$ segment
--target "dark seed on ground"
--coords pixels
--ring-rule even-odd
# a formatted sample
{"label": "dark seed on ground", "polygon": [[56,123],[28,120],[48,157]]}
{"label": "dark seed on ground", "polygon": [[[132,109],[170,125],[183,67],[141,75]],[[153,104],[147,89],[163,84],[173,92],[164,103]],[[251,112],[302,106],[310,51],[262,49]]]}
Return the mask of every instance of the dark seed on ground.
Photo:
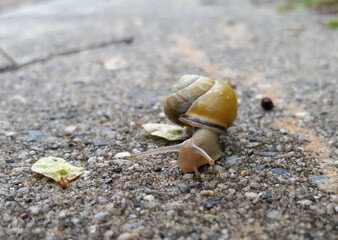
{"label": "dark seed on ground", "polygon": [[264,110],[272,110],[274,106],[274,105],[271,99],[267,97],[264,97],[261,101],[261,105]]}

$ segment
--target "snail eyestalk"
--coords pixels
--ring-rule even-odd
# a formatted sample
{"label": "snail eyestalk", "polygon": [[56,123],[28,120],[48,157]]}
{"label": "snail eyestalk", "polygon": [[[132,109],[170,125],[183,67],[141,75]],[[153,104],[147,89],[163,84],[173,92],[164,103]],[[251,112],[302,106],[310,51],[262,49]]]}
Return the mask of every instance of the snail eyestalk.
{"label": "snail eyestalk", "polygon": [[197,153],[201,155],[208,161],[210,165],[214,165],[214,160],[201,148],[194,144],[193,145],[193,150]]}

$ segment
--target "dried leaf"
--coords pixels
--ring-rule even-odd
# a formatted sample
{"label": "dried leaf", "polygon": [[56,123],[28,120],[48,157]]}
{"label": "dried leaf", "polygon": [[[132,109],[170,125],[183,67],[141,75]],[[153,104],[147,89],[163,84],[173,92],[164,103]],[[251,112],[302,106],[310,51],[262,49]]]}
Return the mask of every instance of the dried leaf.
{"label": "dried leaf", "polygon": [[66,187],[68,186],[68,181],[75,179],[77,177],[83,173],[83,168],[81,167],[77,167],[70,164],[65,160],[61,158],[49,157],[39,159],[36,163],[34,163],[32,167],[32,171],[36,172],[45,176],[51,178],[59,183],[61,186]]}
{"label": "dried leaf", "polygon": [[164,124],[151,123],[147,123],[142,125],[145,130],[151,135],[161,137],[171,141],[182,140],[184,140],[190,137],[191,135],[187,128],[181,127],[176,125]]}

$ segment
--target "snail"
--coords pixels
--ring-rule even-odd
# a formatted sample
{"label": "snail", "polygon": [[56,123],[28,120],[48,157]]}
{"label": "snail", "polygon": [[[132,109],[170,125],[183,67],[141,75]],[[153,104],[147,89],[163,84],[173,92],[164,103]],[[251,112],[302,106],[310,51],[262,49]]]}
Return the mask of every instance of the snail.
{"label": "snail", "polygon": [[194,172],[197,178],[199,174],[198,168],[203,165],[208,164],[213,165],[215,161],[221,157],[221,150],[218,142],[220,134],[226,134],[226,130],[232,123],[236,117],[238,105],[236,96],[233,90],[226,81],[215,81],[208,77],[193,75],[183,75],[173,87],[171,95],[165,100],[164,111],[167,118],[172,122],[178,125],[191,127],[193,133],[192,137],[179,144],[152,150],[135,155],[131,158],[135,159],[153,154],[172,152],[179,152],[178,161],[167,169],[167,172],[177,167],[181,169],[183,173]]}

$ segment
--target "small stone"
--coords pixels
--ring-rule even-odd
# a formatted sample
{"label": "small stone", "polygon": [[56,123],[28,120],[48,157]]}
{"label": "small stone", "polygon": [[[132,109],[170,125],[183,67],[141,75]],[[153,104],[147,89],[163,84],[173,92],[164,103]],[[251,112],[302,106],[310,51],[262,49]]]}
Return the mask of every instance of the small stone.
{"label": "small stone", "polygon": [[107,212],[100,212],[96,214],[95,214],[93,218],[95,221],[100,222],[104,221],[110,214]]}
{"label": "small stone", "polygon": [[37,141],[41,140],[44,134],[42,131],[36,130],[32,130],[34,131],[30,131],[27,136],[27,141],[31,142],[32,141]]}
{"label": "small stone", "polygon": [[143,199],[148,201],[151,202],[155,200],[154,196],[152,195],[146,195]]}
{"label": "small stone", "polygon": [[112,183],[112,178],[107,178],[102,180],[101,179],[100,184],[108,184]]}
{"label": "small stone", "polygon": [[281,168],[274,168],[270,170],[272,171],[271,172],[275,174],[283,176],[283,175],[288,177],[292,177],[292,176],[289,172],[288,170]]}
{"label": "small stone", "polygon": [[67,210],[63,210],[59,212],[61,213],[58,214],[58,217],[62,219],[66,218],[67,212]]}
{"label": "small stone", "polygon": [[166,215],[169,216],[171,216],[175,214],[175,211],[174,210],[171,210],[167,211]]}
{"label": "small stone", "polygon": [[30,216],[26,213],[24,213],[20,215],[20,218],[22,219],[26,219]]}
{"label": "small stone", "polygon": [[312,205],[314,206],[310,206],[310,209],[315,211],[318,215],[322,215],[326,213],[326,207],[322,205]]}
{"label": "small stone", "polygon": [[73,133],[77,128],[77,126],[75,125],[72,125],[65,127],[64,131],[68,133]]}
{"label": "small stone", "polygon": [[283,134],[287,134],[288,132],[286,129],[282,128],[278,131]]}
{"label": "small stone", "polygon": [[101,136],[106,137],[110,139],[115,138],[117,134],[117,132],[115,131],[113,131],[106,127],[104,127],[101,131]]}
{"label": "small stone", "polygon": [[119,240],[136,240],[137,238],[138,237],[134,234],[130,233],[123,233],[116,239]]}
{"label": "small stone", "polygon": [[0,183],[6,184],[4,183],[8,182],[3,178],[0,178]]}
{"label": "small stone", "polygon": [[98,202],[101,204],[106,204],[108,202],[107,198],[100,196],[98,198]]}
{"label": "small stone", "polygon": [[241,174],[241,176],[249,176],[250,174],[250,172],[245,170],[246,171],[242,171]]}
{"label": "small stone", "polygon": [[116,159],[123,158],[131,157],[131,154],[128,152],[120,152],[116,154],[115,154],[114,158]]}
{"label": "small stone", "polygon": [[104,141],[94,141],[93,144],[94,146],[99,147],[106,146],[110,145],[110,142]]}
{"label": "small stone", "polygon": [[234,156],[230,156],[226,157],[225,163],[231,165],[237,165],[241,164],[241,159],[236,155],[232,155]]}
{"label": "small stone", "polygon": [[14,159],[7,159],[6,162],[7,163],[11,164],[15,162]]}
{"label": "small stone", "polygon": [[215,195],[214,191],[210,190],[203,190],[199,193],[203,196],[214,196]]}
{"label": "small stone", "polygon": [[327,182],[327,181],[331,179],[327,176],[323,175],[321,176],[311,176],[308,178],[310,182],[315,183],[313,184],[318,184]]}
{"label": "small stone", "polygon": [[124,170],[122,168],[118,167],[117,168],[113,168],[112,171],[112,172],[119,173],[120,173]]}
{"label": "small stone", "polygon": [[53,144],[51,147],[52,150],[55,150],[59,148],[59,145],[57,144]]}
{"label": "small stone", "polygon": [[28,188],[26,187],[22,187],[18,189],[17,192],[19,193],[23,193],[28,192]]}
{"label": "small stone", "polygon": [[264,157],[274,157],[278,156],[279,153],[277,152],[263,152],[259,153],[259,156]]}
{"label": "small stone", "polygon": [[258,194],[253,192],[247,192],[246,191],[245,196],[250,199],[254,199],[258,197]]}
{"label": "small stone", "polygon": [[272,210],[267,213],[267,217],[271,219],[278,220],[282,218],[282,215],[280,211],[276,210]]}
{"label": "small stone", "polygon": [[204,206],[208,209],[210,209],[217,205],[221,203],[221,199],[219,198],[215,198],[210,200],[206,202],[205,202]]}
{"label": "small stone", "polygon": [[258,189],[260,188],[260,184],[256,182],[250,182],[250,188],[255,189],[259,190]]}
{"label": "small stone", "polygon": [[40,213],[40,208],[37,206],[32,206],[27,209],[34,215],[38,215],[39,211]]}
{"label": "small stone", "polygon": [[194,175],[195,174],[188,173],[183,175],[182,179],[187,180],[189,180],[193,179]]}
{"label": "small stone", "polygon": [[305,199],[297,202],[299,203],[299,204],[303,206],[308,206],[312,204],[313,202],[311,200]]}
{"label": "small stone", "polygon": [[13,201],[16,199],[12,196],[7,196],[5,199],[5,201]]}
{"label": "small stone", "polygon": [[30,149],[30,150],[38,152],[42,152],[45,150],[43,149],[45,148],[41,147],[32,146]]}
{"label": "small stone", "polygon": [[271,204],[273,200],[270,194],[263,194],[261,197],[261,198],[270,204]]}
{"label": "small stone", "polygon": [[267,164],[263,164],[263,165],[256,166],[257,169],[261,171],[262,170],[267,166]]}
{"label": "small stone", "polygon": [[157,165],[156,164],[153,168],[154,171],[157,172],[161,172],[162,171],[161,167],[160,167]]}

